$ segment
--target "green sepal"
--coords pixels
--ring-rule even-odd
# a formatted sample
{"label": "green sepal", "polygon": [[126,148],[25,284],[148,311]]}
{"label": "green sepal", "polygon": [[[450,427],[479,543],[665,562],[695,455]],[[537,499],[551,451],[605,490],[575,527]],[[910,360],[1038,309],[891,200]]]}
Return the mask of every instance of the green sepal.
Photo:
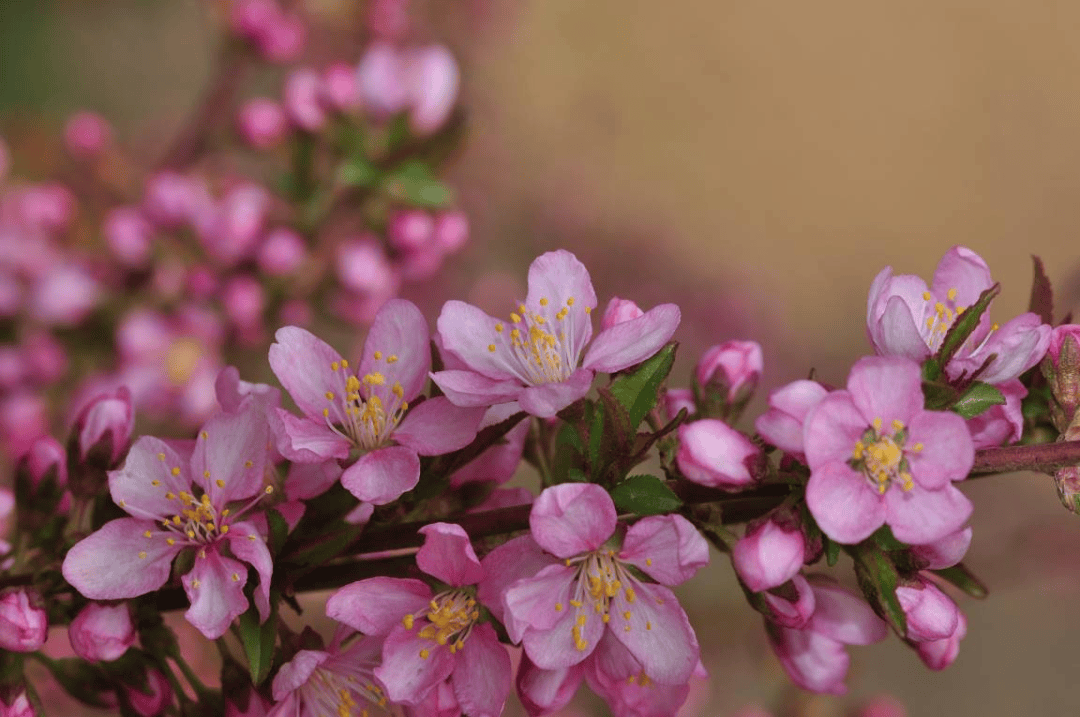
{"label": "green sepal", "polygon": [[241,615],[238,621],[239,636],[247,658],[252,684],[259,685],[268,675],[273,662],[278,620],[276,596],[271,595],[271,612],[266,621],[260,624],[258,613],[254,605]]}
{"label": "green sepal", "polygon": [[635,430],[657,402],[659,389],[671,370],[678,344],[673,342],[666,345],[656,354],[642,363],[634,371],[621,375],[613,380],[608,388],[611,393],[627,410],[631,429]]}
{"label": "green sepal", "polygon": [[823,537],[827,567],[834,567],[838,562],[841,551],[841,545],[824,535]]}
{"label": "green sepal", "polygon": [[[934,380],[923,380],[922,385],[922,390],[924,397],[924,405],[926,410],[946,410],[955,403],[960,394],[954,387]],[[924,379],[928,365],[931,366],[932,358],[924,366]]]}
{"label": "green sepal", "polygon": [[944,337],[937,353],[934,357],[939,367],[943,369],[979,325],[980,318],[986,311],[990,303],[999,293],[1001,288],[999,282],[995,284],[981,293],[977,301],[965,310],[960,316],[956,318]]}
{"label": "green sepal", "polygon": [[340,184],[345,186],[366,189],[371,188],[377,185],[381,176],[377,167],[366,159],[362,158],[354,158],[339,165],[336,174],[336,181]]}
{"label": "green sepal", "polygon": [[887,552],[908,549],[908,545],[896,539],[888,525],[884,525],[872,534],[871,538],[879,548]]}
{"label": "green sepal", "polygon": [[383,178],[382,187],[387,196],[394,200],[423,208],[443,208],[453,203],[453,193],[447,185],[436,178],[428,165],[418,160],[410,160],[392,170]]}
{"label": "green sepal", "polygon": [[897,569],[886,554],[872,538],[847,549],[854,560],[856,576],[860,589],[878,615],[884,619],[901,638],[906,637],[906,617],[897,597],[898,575]]}
{"label": "green sepal", "polygon": [[642,516],[665,514],[678,510],[683,504],[673,491],[658,477],[646,474],[631,475],[615,487],[610,493],[619,512],[630,513]]}
{"label": "green sepal", "polygon": [[981,414],[995,405],[1003,405],[1007,402],[1000,390],[989,384],[975,380],[951,407],[952,410],[966,419],[970,419]]}
{"label": "green sepal", "polygon": [[936,575],[957,587],[969,596],[978,599],[982,599],[988,596],[988,588],[961,563],[950,567],[931,571]]}
{"label": "green sepal", "polygon": [[112,706],[100,696],[112,692],[112,685],[101,669],[79,658],[71,658],[49,659],[41,660],[50,673],[69,695],[90,706],[101,708],[107,708]]}
{"label": "green sepal", "polygon": [[269,540],[268,547],[272,556],[277,556],[280,552],[288,536],[289,530],[288,523],[278,510],[274,509],[266,510],[267,521],[269,530]]}

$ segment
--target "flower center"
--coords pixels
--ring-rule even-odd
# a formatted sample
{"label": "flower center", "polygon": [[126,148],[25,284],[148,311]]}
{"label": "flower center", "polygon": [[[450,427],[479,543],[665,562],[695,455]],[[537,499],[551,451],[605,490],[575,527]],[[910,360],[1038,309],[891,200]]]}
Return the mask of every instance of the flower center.
{"label": "flower center", "polygon": [[380,687],[361,674],[343,674],[321,667],[316,669],[303,688],[303,699],[307,706],[313,707],[312,714],[342,717],[370,717],[369,707],[376,707],[381,715],[387,707],[388,701]]}
{"label": "flower center", "polygon": [[[943,303],[927,290],[922,296],[927,303],[929,310],[924,312],[926,316],[923,337],[931,351],[935,352],[939,349],[944,338],[955,322],[969,307],[957,305],[955,301],[959,291],[955,287],[949,289],[946,294],[946,299]],[[996,323],[991,326],[991,332],[1000,329]]]}
{"label": "flower center", "polygon": [[[855,444],[848,464],[855,470],[862,472],[870,483],[880,494],[884,494],[891,483],[898,481],[904,491],[912,490],[913,484],[909,463],[904,451],[908,433],[905,425],[899,420],[892,420],[892,433],[884,433],[882,419],[878,416]],[[919,453],[923,448],[921,443],[915,443],[909,450]]]}
{"label": "flower center", "polygon": [[[635,603],[636,591],[632,586],[634,579],[624,569],[616,558],[613,550],[592,552],[566,561],[567,566],[577,563],[577,573],[569,606],[577,612],[571,632],[575,648],[583,652],[591,647],[583,635],[583,629],[591,618],[597,617],[607,625],[611,620],[610,610],[612,601],[623,591],[627,603]],[[631,610],[625,610],[622,616],[626,623],[624,630],[630,631]],[[565,607],[560,603],[555,603],[555,610],[561,612]]]}
{"label": "flower center", "polygon": [[[476,599],[470,590],[458,589],[436,595],[429,603],[429,608],[426,612],[406,615],[401,619],[406,629],[411,630],[418,621],[427,621],[417,633],[420,638],[433,641],[440,646],[449,645],[451,653],[462,649],[473,626],[480,617]],[[420,650],[420,657],[426,660],[431,652],[425,648]]]}
{"label": "flower center", "polygon": [[[403,400],[404,390],[400,383],[395,381],[388,391],[385,387],[387,380],[381,372],[371,372],[360,378],[351,374],[346,377],[346,394],[338,397],[333,391],[327,391],[325,395],[332,407],[322,410],[328,426],[362,450],[370,450],[382,445],[396,427],[408,409],[409,404]],[[348,369],[348,362],[344,360],[330,364],[334,371]],[[390,364],[398,359],[392,356],[393,361],[387,360]]]}
{"label": "flower center", "polygon": [[[530,312],[524,304],[519,304],[518,311],[510,314],[510,330],[501,322],[495,325],[496,336],[494,343],[489,344],[488,349],[491,353],[498,353],[507,359],[505,367],[527,384],[534,385],[564,381],[576,370],[580,347],[573,345],[572,332],[568,335],[565,322],[569,318],[572,323],[580,312],[572,314],[575,301],[571,296],[558,311]],[[546,298],[540,298],[540,305],[545,309],[550,304]],[[584,307],[584,314],[589,315],[589,307]]]}
{"label": "flower center", "polygon": [[164,362],[165,375],[172,384],[179,387],[186,386],[203,356],[204,352],[203,346],[195,339],[188,337],[183,337],[172,342],[167,351]]}

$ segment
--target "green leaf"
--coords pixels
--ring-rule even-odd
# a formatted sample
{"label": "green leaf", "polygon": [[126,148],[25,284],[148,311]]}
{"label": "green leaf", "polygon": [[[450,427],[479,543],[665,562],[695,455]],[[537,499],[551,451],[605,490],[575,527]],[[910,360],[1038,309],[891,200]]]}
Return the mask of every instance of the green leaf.
{"label": "green leaf", "polygon": [[[956,401],[959,395],[956,389],[948,385],[934,381],[923,380],[922,385],[922,389],[924,396],[925,408],[928,410],[946,410]],[[932,358],[924,366],[924,375],[933,360]]]}
{"label": "green leaf", "polygon": [[419,207],[430,208],[442,208],[453,202],[453,194],[449,187],[434,177],[429,167],[422,162],[414,160],[405,163],[390,172],[383,180],[383,188],[386,194],[393,199]]}
{"label": "green leaf", "polygon": [[111,692],[111,684],[99,668],[78,658],[63,658],[59,659],[46,659],[42,661],[56,680],[63,688],[69,694],[88,705],[101,708],[106,708],[110,706],[104,698],[105,694]]}
{"label": "green leaf", "polygon": [[1029,311],[1037,314],[1044,323],[1053,325],[1053,291],[1050,281],[1045,272],[1043,263],[1038,256],[1032,255],[1034,270],[1034,276],[1029,305]]}
{"label": "green leaf", "polygon": [[841,550],[841,545],[830,539],[826,535],[822,538],[825,542],[825,554],[828,567],[833,567],[837,564]]}
{"label": "green leaf", "polygon": [[269,528],[270,538],[268,547],[272,555],[278,555],[287,538],[289,532],[289,528],[285,519],[277,509],[270,509],[266,513]]}
{"label": "green leaf", "polygon": [[993,406],[1006,404],[1006,400],[1000,390],[989,384],[977,381],[970,386],[950,409],[966,419],[970,419],[981,414]]}
{"label": "green leaf", "polygon": [[651,475],[642,474],[628,477],[611,491],[612,498],[619,511],[645,516],[670,513],[677,510],[682,506],[682,502],[670,488],[660,479]]}
{"label": "green leaf", "polygon": [[370,162],[363,158],[356,158],[339,165],[336,176],[338,183],[349,187],[368,188],[376,186],[380,176],[378,168]]}
{"label": "green leaf", "polygon": [[980,318],[984,314],[993,298],[1000,292],[1000,284],[996,283],[981,293],[977,301],[956,318],[943,339],[938,352],[934,357],[938,366],[943,367],[947,366],[950,360],[978,326]]}
{"label": "green leaf", "polygon": [[932,572],[957,587],[972,598],[983,599],[988,595],[988,588],[961,563],[948,568],[933,570]]}
{"label": "green leaf", "polygon": [[877,613],[890,624],[893,629],[901,638],[906,637],[906,617],[897,597],[898,572],[886,553],[881,550],[873,539],[869,539],[848,549],[854,559],[856,576],[860,588]]}
{"label": "green leaf", "polygon": [[673,365],[677,344],[669,343],[655,355],[644,362],[634,371],[620,376],[613,381],[608,388],[613,396],[626,408],[629,415],[631,429],[635,431],[641,422],[656,403],[660,387],[670,372]]}
{"label": "green leaf", "polygon": [[260,625],[257,611],[254,606],[240,616],[238,624],[241,640],[248,662],[252,683],[257,686],[265,679],[269,672],[273,661],[278,619],[276,601],[271,599],[271,613],[266,621]]}

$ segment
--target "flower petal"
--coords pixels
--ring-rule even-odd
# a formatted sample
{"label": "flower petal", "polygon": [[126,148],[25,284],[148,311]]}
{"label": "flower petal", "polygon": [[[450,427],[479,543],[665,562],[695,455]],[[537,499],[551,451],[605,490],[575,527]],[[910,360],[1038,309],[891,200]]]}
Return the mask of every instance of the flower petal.
{"label": "flower petal", "polygon": [[566,331],[567,355],[576,359],[592,337],[591,312],[597,307],[597,298],[587,269],[572,253],[564,250],[557,250],[540,255],[530,265],[528,275],[528,293],[525,303],[529,311],[543,316],[550,325],[557,323],[556,314],[564,308],[567,310],[562,321]]}
{"label": "flower petal", "polygon": [[[470,369],[494,381],[501,381],[518,378],[518,371],[505,339],[506,331],[497,330],[503,323],[470,304],[452,299],[444,304],[437,322],[437,328],[443,349],[452,353]],[[491,345],[504,349],[493,351],[489,350]]]}
{"label": "flower petal", "polygon": [[610,538],[616,527],[617,516],[613,501],[605,490],[597,484],[566,483],[546,488],[533,504],[529,520],[532,536],[540,546],[557,557],[566,558],[595,549]]}
{"label": "flower petal", "polygon": [[513,539],[499,546],[486,555],[481,562],[486,574],[485,578],[479,582],[477,594],[480,602],[485,605],[500,622],[504,623],[516,642],[520,641],[520,630],[516,631],[509,626],[509,617],[504,610],[502,597],[507,588],[518,580],[536,575],[545,567],[560,564],[555,558],[543,551],[528,534]]}
{"label": "flower petal", "polygon": [[404,493],[416,486],[420,473],[420,464],[416,453],[413,449],[403,446],[391,446],[377,449],[363,456],[354,464],[345,470],[341,478],[342,485],[360,500],[377,505],[381,505],[394,501]]}
{"label": "flower petal", "polygon": [[337,396],[345,396],[346,373],[331,366],[340,366],[343,358],[336,350],[307,330],[292,325],[278,329],[275,335],[276,342],[269,348],[269,362],[274,373],[297,405],[305,414],[314,418],[322,418],[322,409],[327,406],[326,392],[331,391]]}
{"label": "flower petal", "polygon": [[[551,631],[564,617],[570,606],[571,588],[577,571],[562,564],[555,564],[543,569],[534,576],[520,579],[509,586],[502,595],[504,622],[512,642],[519,642],[525,633],[533,630],[543,632]],[[571,661],[565,664],[575,664]]]}
{"label": "flower petal", "polygon": [[870,427],[869,420],[865,418],[855,405],[849,392],[841,390],[832,392],[818,403],[809,413],[804,424],[804,447],[808,465],[813,470],[826,463],[846,461],[851,458],[853,450],[865,431]]}
{"label": "flower petal", "polygon": [[247,569],[241,562],[220,555],[215,545],[206,549],[205,557],[197,555],[193,569],[182,577],[181,581],[191,604],[184,617],[208,639],[214,640],[223,635],[233,621],[248,609],[248,601],[242,592],[247,580]]}
{"label": "flower petal", "polygon": [[275,701],[281,701],[290,693],[296,690],[305,684],[317,668],[329,659],[330,655],[326,652],[313,650],[300,650],[290,661],[281,667],[272,684],[272,693]]}
{"label": "flower petal", "polygon": [[531,717],[538,717],[559,711],[570,702],[581,683],[584,676],[582,663],[570,667],[553,670],[545,670],[537,667],[523,653],[516,677],[517,695]]}
{"label": "flower petal", "polygon": [[420,580],[383,577],[377,577],[351,583],[339,589],[326,601],[326,616],[367,635],[384,635],[400,624],[405,615],[423,612],[428,608],[432,595],[431,589]]}
{"label": "flower petal", "polygon": [[264,406],[252,398],[247,398],[240,411],[233,413],[221,413],[208,420],[199,434],[191,461],[192,479],[209,493],[212,504],[219,509],[229,502],[249,498],[259,493],[263,488],[269,433],[266,416],[261,410]]}
{"label": "flower petal", "polygon": [[416,555],[417,565],[426,573],[453,587],[477,584],[484,577],[485,572],[472,546],[468,535],[459,525],[439,522],[426,525],[418,531],[425,536],[425,542]]}
{"label": "flower petal", "polygon": [[[912,477],[917,484],[928,489],[939,489],[953,481],[964,480],[970,471],[974,460],[974,447],[967,424],[961,416],[950,412],[924,411],[914,417],[909,426],[909,433],[904,453],[910,465]],[[922,445],[921,450],[912,450],[917,445]]]}
{"label": "flower petal", "polygon": [[992,286],[994,282],[987,264],[978,254],[968,248],[958,245],[949,249],[939,262],[934,274],[931,287],[934,294],[944,296],[952,289],[956,289],[955,303],[959,306],[969,306],[975,303],[981,293]]}
{"label": "flower petal", "polygon": [[798,380],[773,391],[768,396],[769,410],[756,419],[755,426],[758,433],[768,442],[784,451],[799,454],[804,452],[803,438],[804,424],[807,415],[828,393],[827,389],[815,381],[807,380]]}
{"label": "flower petal", "polygon": [[464,407],[486,407],[517,400],[524,388],[516,379],[493,379],[471,371],[450,370],[431,373],[431,379],[443,392],[450,401],[456,405]]}
{"label": "flower petal", "polygon": [[507,432],[501,441],[484,450],[480,455],[452,474],[450,478],[451,487],[456,488],[466,483],[492,481],[500,484],[508,480],[513,476],[521,462],[525,440],[530,428],[530,421],[521,421]]}
{"label": "flower petal", "polygon": [[364,351],[358,370],[359,377],[380,372],[386,379],[383,400],[388,403],[392,386],[396,383],[401,383],[404,401],[411,401],[423,390],[431,365],[430,335],[427,323],[419,309],[412,302],[402,299],[390,299],[378,310],[364,345]]}
{"label": "flower petal", "polygon": [[853,365],[846,385],[855,405],[868,423],[879,417],[887,428],[895,419],[906,424],[923,409],[924,401],[922,386],[921,370],[918,364],[908,359],[895,357],[863,357]]}
{"label": "flower petal", "polygon": [[815,600],[815,610],[809,625],[809,629],[842,643],[856,645],[866,645],[878,642],[886,638],[888,634],[888,628],[883,620],[877,616],[866,602],[851,592],[841,587],[818,580],[813,585]]}
{"label": "flower petal", "polygon": [[[868,537],[886,521],[886,508],[881,496],[870,485],[864,476],[843,463],[833,462],[813,469],[806,491],[806,499],[808,507],[824,533],[837,542],[845,544],[855,544]],[[886,493],[897,492],[896,488]]]}
{"label": "flower petal", "polygon": [[665,586],[635,582],[633,591],[624,588],[616,594],[611,603],[611,620],[608,626],[611,632],[641,664],[645,674],[655,681],[664,684],[679,684],[687,681],[697,665],[700,653],[696,637],[687,617],[673,592]]}
{"label": "flower petal", "polygon": [[433,641],[419,638],[417,632],[398,625],[388,635],[383,645],[382,663],[373,673],[385,687],[386,696],[392,701],[413,704],[420,703],[431,689],[450,676],[455,666],[455,660],[448,647],[439,645]]}
{"label": "flower petal", "polygon": [[[73,546],[64,557],[62,571],[65,579],[81,593],[90,599],[105,600],[132,598],[160,588],[169,578],[172,560],[184,546],[183,542],[176,540],[172,546],[166,541],[177,534],[167,531],[163,531],[151,521],[132,518],[121,518],[107,523],[100,529]],[[147,538],[145,533],[150,531],[151,537]]]}
{"label": "flower petal", "polygon": [[637,318],[617,324],[601,332],[591,344],[583,362],[584,367],[600,372],[611,373],[633,366],[655,355],[671,338],[680,323],[681,313],[676,304],[661,304]]}
{"label": "flower petal", "polygon": [[473,717],[497,717],[501,714],[510,691],[512,666],[507,649],[500,642],[491,624],[483,623],[474,626],[464,646],[459,653],[456,665],[451,679],[456,697],[463,712]]}
{"label": "flower petal", "polygon": [[542,418],[550,418],[589,392],[593,377],[593,371],[586,369],[578,369],[565,380],[526,387],[519,395],[518,399],[521,409],[532,415]]}
{"label": "flower petal", "polygon": [[456,406],[445,397],[433,397],[413,407],[393,432],[393,439],[403,445],[410,447],[419,455],[428,456],[445,454],[465,447],[475,439],[479,424],[484,414],[484,409],[479,407],[467,408]]}
{"label": "flower petal", "polygon": [[[109,473],[109,489],[114,502],[135,517],[160,521],[177,513],[181,507],[175,498],[181,491],[191,492],[191,480],[187,462],[166,443],[155,437],[145,436],[138,439],[131,448],[122,467]],[[171,500],[166,498],[170,494],[175,497]]]}
{"label": "flower petal", "polygon": [[884,504],[886,511],[885,522],[889,524],[895,537],[902,542],[913,544],[923,544],[936,541],[960,529],[971,515],[973,507],[967,497],[952,484],[938,490],[927,490],[916,487],[909,491],[902,491],[895,487],[887,491]]}
{"label": "flower petal", "polygon": [[872,344],[880,355],[906,358],[917,361],[921,361],[931,354],[930,349],[917,324],[920,320],[919,314],[913,314],[913,309],[905,300],[898,296],[892,296],[887,301],[881,316],[875,324],[871,326],[869,332]]}
{"label": "flower petal", "polygon": [[329,458],[348,458],[351,448],[351,441],[333,430],[323,421],[316,421],[306,417],[298,417],[281,408],[277,408],[268,413],[269,425],[277,448],[283,457],[290,461],[302,463],[321,463]]}
{"label": "flower petal", "polygon": [[798,687],[818,693],[846,694],[847,689],[844,682],[850,663],[850,658],[842,644],[821,634],[809,630],[780,628],[767,625],[769,637],[778,658],[790,678]]}
{"label": "flower petal", "polygon": [[343,471],[336,460],[330,460],[319,463],[293,463],[286,478],[284,488],[286,496],[289,500],[305,500],[313,498],[327,492],[340,478]]}
{"label": "flower petal", "polygon": [[269,597],[273,568],[273,561],[266,543],[253,524],[246,522],[239,522],[231,525],[226,537],[233,555],[255,568],[259,576],[259,584],[254,593],[254,599],[261,621],[265,621],[270,612]]}
{"label": "flower petal", "polygon": [[677,585],[691,578],[709,562],[709,550],[707,542],[688,520],[678,514],[645,517],[629,528],[618,556],[619,561],[634,565],[651,577],[664,585]]}

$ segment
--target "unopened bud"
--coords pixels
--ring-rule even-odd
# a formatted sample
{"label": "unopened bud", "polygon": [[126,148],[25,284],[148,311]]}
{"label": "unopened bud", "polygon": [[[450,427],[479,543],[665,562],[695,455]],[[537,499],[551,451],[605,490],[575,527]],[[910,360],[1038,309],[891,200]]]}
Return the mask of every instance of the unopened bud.
{"label": "unopened bud", "polygon": [[112,138],[111,129],[107,121],[99,114],[89,111],[81,111],[71,116],[66,123],[64,131],[64,140],[67,150],[75,157],[81,159],[90,159],[102,153],[110,145]]}
{"label": "unopened bud", "polygon": [[91,399],[78,414],[69,441],[68,453],[77,458],[77,463],[70,466],[69,482],[72,494],[78,498],[93,498],[103,489],[107,480],[107,471],[118,467],[129,448],[134,419],[130,392],[124,385],[112,393],[100,394]]}
{"label": "unopened bud", "polygon": [[677,463],[684,476],[693,482],[726,490],[739,490],[755,482],[754,469],[761,456],[760,450],[742,433],[715,419],[704,419],[679,426],[678,431],[679,446],[677,453]]}
{"label": "unopened bud", "polygon": [[403,252],[421,251],[429,248],[434,239],[435,221],[430,213],[420,210],[406,210],[394,212],[388,221],[387,234],[391,245]]}
{"label": "unopened bud", "polygon": [[442,127],[450,115],[456,102],[460,78],[456,58],[445,48],[439,44],[410,51],[406,58],[406,78],[411,97],[409,120],[410,127],[419,136],[431,134]]}
{"label": "unopened bud", "polygon": [[40,605],[40,597],[22,588],[4,593],[0,600],[0,648],[16,652],[35,652],[43,646],[47,637],[48,622],[45,611]]}
{"label": "unopened bud", "polygon": [[[40,513],[47,517],[59,510],[66,513],[66,506],[61,507],[64,492],[68,483],[67,456],[63,447],[53,436],[43,436],[35,441],[19,461],[16,471],[16,488],[20,509],[19,513],[20,521],[36,513]],[[34,531],[38,526],[24,525],[23,529]]]}
{"label": "unopened bud", "polygon": [[237,117],[237,128],[242,139],[250,146],[256,149],[268,149],[280,144],[289,128],[288,120],[282,107],[275,101],[265,98],[256,98],[249,101],[241,108]]}
{"label": "unopened bud", "polygon": [[147,690],[143,691],[130,687],[125,687],[127,700],[134,711],[143,717],[158,717],[173,701],[173,694],[171,686],[165,676],[159,671],[151,668],[147,673]]}
{"label": "unopened bud", "polygon": [[309,132],[318,132],[326,123],[326,115],[320,103],[321,79],[312,69],[299,69],[294,71],[287,77],[283,90],[283,103],[289,119],[298,127]]}
{"label": "unopened bud", "polygon": [[5,695],[0,698],[0,717],[36,717],[36,712],[26,693],[25,689],[20,687],[15,689],[11,695]]}
{"label": "unopened bud", "polygon": [[695,377],[700,393],[700,401],[703,412],[707,415],[735,419],[752,395],[763,369],[763,357],[760,345],[752,341],[730,341],[712,347],[703,354],[695,370]]}
{"label": "unopened bud", "polygon": [[770,519],[758,525],[749,527],[744,537],[737,542],[732,551],[732,560],[734,568],[747,587],[756,592],[778,587],[797,575],[803,564],[806,545],[801,529],[787,530]]}
{"label": "unopened bud", "polygon": [[1058,431],[1068,440],[1080,439],[1080,425],[1073,427],[1080,400],[1080,325],[1068,324],[1052,328],[1049,350],[1040,365],[1049,384],[1053,399],[1051,403],[1051,418]]}
{"label": "unopened bud", "polygon": [[257,253],[257,262],[261,270],[269,276],[285,276],[293,273],[299,269],[307,259],[307,247],[304,238],[296,232],[290,229],[282,227],[273,230],[268,233]]}
{"label": "unopened bud", "polygon": [[459,251],[468,242],[470,229],[468,217],[464,212],[457,210],[440,212],[436,219],[434,233],[434,241],[437,247],[445,254],[450,254]]}
{"label": "unopened bud", "polygon": [[112,661],[120,658],[135,641],[136,633],[127,604],[113,605],[90,603],[83,608],[70,624],[68,631],[70,641],[75,652],[79,657],[92,662],[101,661]]}
{"label": "unopened bud", "polygon": [[355,71],[349,64],[339,62],[332,65],[324,71],[322,86],[322,97],[327,106],[338,112],[349,112],[357,109],[362,105]]}
{"label": "unopened bud", "polygon": [[136,208],[129,207],[118,207],[108,213],[103,223],[102,230],[110,251],[114,257],[127,267],[140,268],[147,264],[151,253],[151,239],[153,231],[149,223]]}

